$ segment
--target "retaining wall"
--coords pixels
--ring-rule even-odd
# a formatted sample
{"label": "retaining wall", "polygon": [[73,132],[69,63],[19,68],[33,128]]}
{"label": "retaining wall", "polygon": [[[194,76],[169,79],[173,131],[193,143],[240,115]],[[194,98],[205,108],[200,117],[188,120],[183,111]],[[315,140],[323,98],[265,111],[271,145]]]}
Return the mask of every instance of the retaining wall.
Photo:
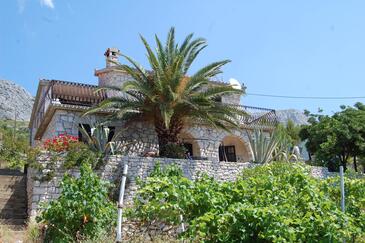
{"label": "retaining wall", "polygon": [[[185,176],[191,179],[197,178],[201,173],[205,173],[213,177],[219,181],[233,181],[242,170],[246,168],[251,168],[257,165],[249,162],[242,163],[232,162],[223,162],[203,160],[192,160],[178,159],[158,158],[115,156],[106,157],[106,162],[104,166],[96,172],[104,179],[117,184],[120,179],[124,165],[128,164],[128,169],[127,182],[125,194],[125,202],[130,203],[137,189],[136,178],[146,178],[153,169],[157,162],[163,167],[169,164],[177,164],[182,170]],[[66,172],[77,177],[79,173],[78,169],[66,170],[62,165],[62,158],[58,161],[51,162],[50,156],[43,154],[37,159],[44,169],[40,171],[33,168],[28,168],[27,183],[28,209],[28,215],[32,217],[36,215],[41,203],[50,201],[59,197],[60,193],[59,185]],[[313,167],[312,171],[312,175],[321,178],[329,176],[327,168],[317,167]],[[49,170],[50,164],[54,164],[54,171],[55,173],[51,179],[46,181],[41,179]]]}

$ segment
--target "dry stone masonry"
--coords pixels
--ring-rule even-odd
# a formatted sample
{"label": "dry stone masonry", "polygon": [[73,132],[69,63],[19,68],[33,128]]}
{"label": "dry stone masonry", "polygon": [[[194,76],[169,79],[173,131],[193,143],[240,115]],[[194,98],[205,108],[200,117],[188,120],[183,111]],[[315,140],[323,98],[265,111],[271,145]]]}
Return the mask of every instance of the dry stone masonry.
{"label": "dry stone masonry", "polygon": [[[246,162],[240,163],[224,162],[204,160],[194,160],[174,159],[162,158],[140,157],[116,156],[111,156],[106,159],[105,165],[100,169],[96,171],[102,178],[114,184],[120,179],[124,165],[128,164],[128,169],[127,182],[125,196],[125,201],[130,204],[132,199],[138,188],[136,182],[137,178],[145,179],[150,173],[158,162],[162,168],[170,164],[176,164],[181,168],[185,176],[190,179],[197,179],[203,172],[219,181],[234,181],[243,169],[255,167],[257,164]],[[45,168],[40,171],[33,168],[28,168],[27,183],[28,207],[28,215],[34,217],[40,208],[40,204],[58,198],[60,194],[59,186],[63,176],[66,172],[75,176],[79,176],[79,172],[77,169],[67,170],[62,167],[62,159],[55,162],[55,173],[50,180],[44,180],[44,176],[49,172],[49,166],[52,162],[49,156],[45,153],[40,156],[38,162]],[[313,167],[312,174],[317,177],[322,178],[329,176],[330,174],[326,168],[321,168]]]}

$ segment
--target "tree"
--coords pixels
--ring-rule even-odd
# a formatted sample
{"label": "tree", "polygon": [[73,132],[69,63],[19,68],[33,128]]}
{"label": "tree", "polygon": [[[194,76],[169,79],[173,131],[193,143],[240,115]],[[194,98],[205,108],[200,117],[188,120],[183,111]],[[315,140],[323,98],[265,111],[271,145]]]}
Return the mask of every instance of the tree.
{"label": "tree", "polygon": [[148,71],[130,57],[122,55],[130,65],[118,64],[117,68],[129,75],[131,79],[123,83],[122,87],[109,87],[126,93],[128,97],[112,97],[103,101],[95,108],[91,109],[88,113],[94,112],[106,108],[113,108],[117,110],[115,117],[121,120],[130,121],[144,121],[152,123],[157,134],[161,156],[166,155],[166,145],[178,143],[178,135],[184,127],[188,121],[199,121],[215,127],[228,130],[238,124],[237,117],[244,114],[238,107],[217,102],[216,99],[224,95],[235,94],[240,94],[244,92],[227,85],[210,85],[210,79],[222,72],[221,68],[230,61],[226,60],[214,62],[200,69],[190,77],[188,71],[200,52],[207,46],[206,40],[201,38],[193,39],[193,34],[189,34],[182,43],[181,46],[175,43],[175,31],[172,27],[168,34],[166,44],[163,46],[159,38],[155,35],[156,47],[155,53],[151,48],[145,38],[141,36],[142,41],[147,52],[147,57],[150,67],[150,71]]}
{"label": "tree", "polygon": [[300,142],[299,132],[300,130],[300,126],[298,126],[291,120],[289,120],[286,126],[286,130],[291,139],[291,145],[293,145],[294,146],[299,144]]}
{"label": "tree", "polygon": [[351,157],[354,159],[355,170],[357,170],[357,157],[365,155],[365,111],[363,103],[358,103],[353,107],[349,107],[341,106],[341,111],[334,114],[332,117],[324,115],[312,115],[311,124],[302,128],[300,135],[303,140],[307,139],[306,146],[309,152],[316,155],[316,159],[320,161],[325,161],[325,163],[338,159],[345,169]]}
{"label": "tree", "polygon": [[27,158],[26,157],[29,147],[29,134],[27,129],[24,124],[20,124],[19,128],[14,126],[12,121],[0,121],[0,168],[2,166],[11,168],[22,169],[26,163]]}

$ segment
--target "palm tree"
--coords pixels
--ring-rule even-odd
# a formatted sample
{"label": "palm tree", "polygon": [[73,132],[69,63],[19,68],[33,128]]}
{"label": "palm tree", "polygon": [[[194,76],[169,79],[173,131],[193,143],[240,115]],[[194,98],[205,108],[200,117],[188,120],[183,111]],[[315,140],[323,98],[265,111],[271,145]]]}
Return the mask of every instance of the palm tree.
{"label": "palm tree", "polygon": [[237,107],[214,101],[219,97],[229,94],[242,94],[243,90],[238,90],[229,85],[215,84],[210,83],[210,79],[222,72],[221,67],[231,61],[227,60],[214,62],[202,68],[192,75],[188,76],[188,71],[197,56],[207,46],[205,38],[192,39],[194,34],[189,34],[181,45],[175,44],[175,31],[172,27],[168,34],[166,44],[163,46],[159,38],[155,35],[156,49],[155,53],[142,35],[140,37],[147,51],[147,56],[150,66],[148,71],[128,56],[122,55],[129,63],[128,65],[118,63],[117,68],[129,75],[131,79],[123,83],[122,87],[113,87],[112,89],[123,92],[129,95],[122,97],[111,97],[103,101],[96,107],[87,112],[91,113],[106,108],[112,108],[116,110],[115,117],[128,121],[134,121],[138,120],[151,122],[154,126],[158,139],[161,157],[165,155],[165,145],[178,143],[178,135],[189,121],[202,122],[217,128],[228,130],[231,126],[236,126],[238,115],[245,114]]}

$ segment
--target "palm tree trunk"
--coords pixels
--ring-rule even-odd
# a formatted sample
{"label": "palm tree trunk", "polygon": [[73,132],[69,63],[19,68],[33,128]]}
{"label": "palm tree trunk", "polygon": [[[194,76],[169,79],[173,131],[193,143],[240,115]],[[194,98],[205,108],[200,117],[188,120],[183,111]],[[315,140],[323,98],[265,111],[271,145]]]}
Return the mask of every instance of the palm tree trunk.
{"label": "palm tree trunk", "polygon": [[163,121],[156,121],[155,124],[155,132],[156,130],[159,146],[159,156],[164,157],[166,154],[166,145],[171,144],[178,144],[178,135],[181,131],[182,129],[182,125],[178,122],[173,122],[171,123],[169,128],[167,128]]}

